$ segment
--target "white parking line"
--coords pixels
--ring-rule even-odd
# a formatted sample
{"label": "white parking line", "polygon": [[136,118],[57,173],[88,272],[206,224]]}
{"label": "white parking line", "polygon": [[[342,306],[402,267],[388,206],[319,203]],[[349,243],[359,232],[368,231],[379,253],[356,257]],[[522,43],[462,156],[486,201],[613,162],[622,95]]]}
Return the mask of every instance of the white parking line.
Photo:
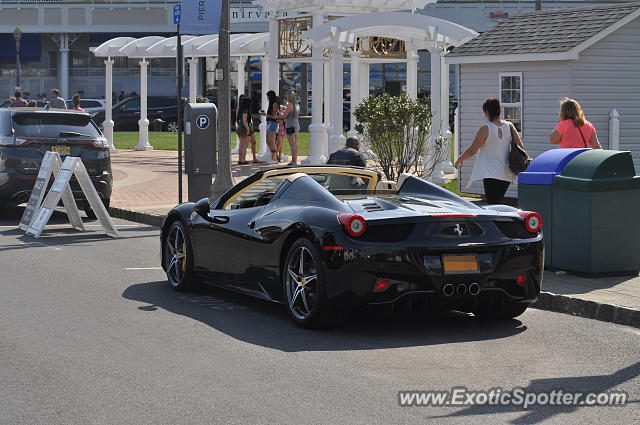
{"label": "white parking line", "polygon": [[[70,224],[49,224],[45,227],[46,229],[59,228],[71,228]],[[116,225],[117,228],[140,228],[153,227],[148,225],[139,225],[133,224],[131,225]],[[1,225],[0,229],[17,229],[17,226]],[[85,227],[103,227],[99,224],[86,224],[85,222]]]}
{"label": "white parking line", "polygon": [[128,267],[130,268],[125,268],[125,270],[133,270],[131,271],[140,270],[162,270],[162,267]]}

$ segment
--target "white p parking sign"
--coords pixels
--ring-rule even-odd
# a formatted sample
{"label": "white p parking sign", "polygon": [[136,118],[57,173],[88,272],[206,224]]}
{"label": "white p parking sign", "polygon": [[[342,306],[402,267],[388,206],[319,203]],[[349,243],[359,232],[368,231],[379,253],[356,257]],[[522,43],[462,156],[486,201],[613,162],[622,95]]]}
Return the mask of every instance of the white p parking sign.
{"label": "white p parking sign", "polygon": [[209,117],[205,115],[199,115],[196,119],[196,125],[197,125],[199,129],[204,130],[208,128],[209,124]]}

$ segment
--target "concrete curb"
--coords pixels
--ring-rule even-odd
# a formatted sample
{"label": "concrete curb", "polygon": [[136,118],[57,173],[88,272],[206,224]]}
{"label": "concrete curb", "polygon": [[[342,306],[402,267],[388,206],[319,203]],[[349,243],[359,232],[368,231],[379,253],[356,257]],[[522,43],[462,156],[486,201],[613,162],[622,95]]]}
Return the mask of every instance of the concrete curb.
{"label": "concrete curb", "polygon": [[115,207],[110,207],[109,210],[110,215],[114,218],[118,218],[134,222],[155,226],[160,227],[164,221],[165,215],[152,214],[134,211],[129,210]]}
{"label": "concrete curb", "polygon": [[[640,328],[640,310],[632,309],[580,299],[548,292],[541,292],[539,299],[531,306],[537,309],[563,313],[601,321],[611,322]],[[165,216],[161,215],[138,212],[115,207],[110,207],[109,211],[112,217],[149,225],[161,227]]]}
{"label": "concrete curb", "polygon": [[531,306],[538,309],[563,313],[601,321],[611,322],[640,328],[640,310],[633,309],[607,304],[600,303],[547,292],[541,292],[537,302]]}

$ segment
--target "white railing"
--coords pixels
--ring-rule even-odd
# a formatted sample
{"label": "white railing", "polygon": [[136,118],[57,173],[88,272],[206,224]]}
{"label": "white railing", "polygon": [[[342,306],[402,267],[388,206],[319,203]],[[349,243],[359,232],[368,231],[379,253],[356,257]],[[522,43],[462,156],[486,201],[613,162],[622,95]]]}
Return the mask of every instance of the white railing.
{"label": "white railing", "polygon": [[612,109],[609,114],[609,150],[619,150],[619,114],[616,109]]}

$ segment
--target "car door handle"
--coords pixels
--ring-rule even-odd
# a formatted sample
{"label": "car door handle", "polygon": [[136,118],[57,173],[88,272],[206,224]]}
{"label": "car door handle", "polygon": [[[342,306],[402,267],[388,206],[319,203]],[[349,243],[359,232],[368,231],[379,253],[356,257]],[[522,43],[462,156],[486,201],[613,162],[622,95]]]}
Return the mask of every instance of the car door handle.
{"label": "car door handle", "polygon": [[213,218],[214,222],[221,224],[225,224],[229,222],[230,221],[229,217],[225,216],[214,216]]}
{"label": "car door handle", "polygon": [[255,222],[254,220],[253,223],[252,221],[249,225],[248,224],[249,228],[254,229],[256,223]]}

